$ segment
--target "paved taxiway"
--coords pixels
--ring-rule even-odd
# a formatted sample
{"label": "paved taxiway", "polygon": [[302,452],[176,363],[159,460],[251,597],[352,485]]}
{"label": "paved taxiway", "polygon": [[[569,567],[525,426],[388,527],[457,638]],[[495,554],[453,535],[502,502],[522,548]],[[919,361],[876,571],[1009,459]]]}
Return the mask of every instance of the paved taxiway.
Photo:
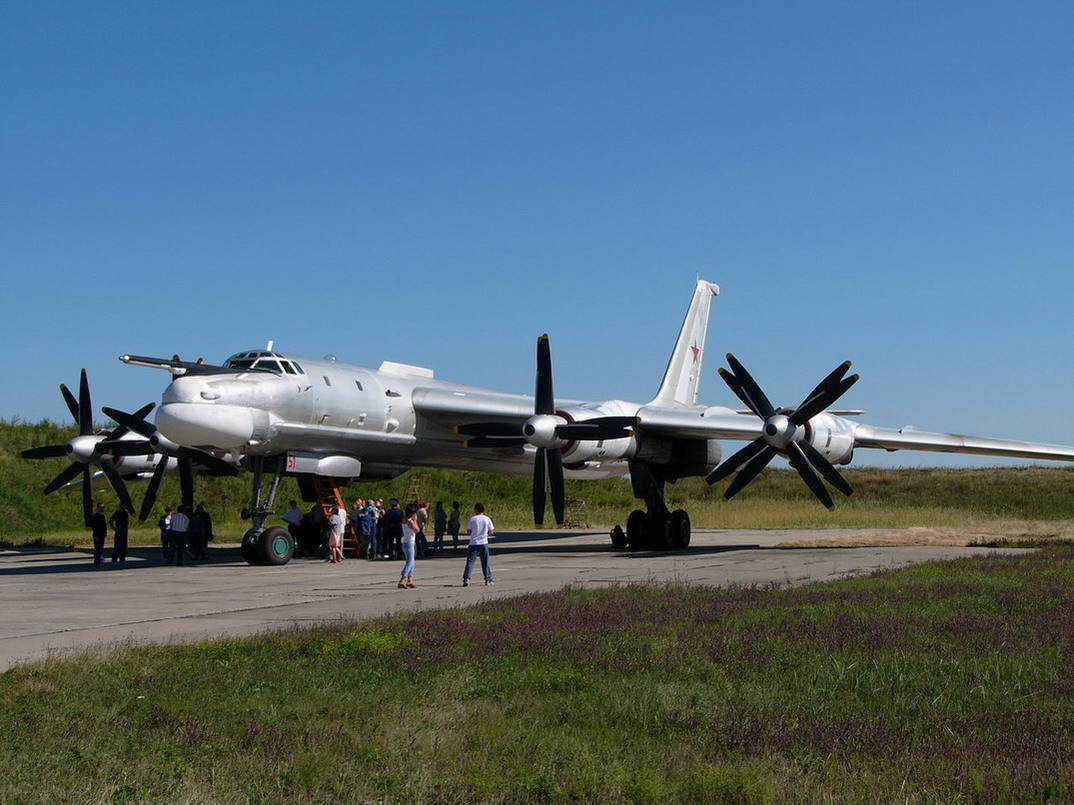
{"label": "paved taxiway", "polygon": [[466,549],[450,550],[417,564],[416,591],[396,588],[401,562],[351,559],[334,566],[321,560],[297,559],[282,567],[247,567],[235,546],[214,546],[210,562],[177,567],[163,565],[159,549],[134,548],[126,564],[92,568],[89,550],[33,550],[0,552],[0,672],[20,663],[117,644],[154,644],[260,633],[273,628],[436,607],[448,607],[527,592],[559,589],[566,585],[601,586],[643,581],[676,581],[708,585],[797,584],[831,579],[930,560],[984,553],[989,549],[956,547],[782,548],[778,544],[801,539],[864,533],[860,531],[786,531],[696,530],[688,551],[659,553],[615,551],[604,533],[547,531],[502,534],[492,544],[495,587],[483,586],[478,565],[471,588],[460,585]]}

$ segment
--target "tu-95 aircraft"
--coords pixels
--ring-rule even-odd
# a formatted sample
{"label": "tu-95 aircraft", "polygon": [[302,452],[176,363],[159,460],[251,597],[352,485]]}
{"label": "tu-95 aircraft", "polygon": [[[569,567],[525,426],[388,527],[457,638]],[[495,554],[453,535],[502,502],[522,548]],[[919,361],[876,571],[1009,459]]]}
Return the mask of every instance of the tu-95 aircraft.
{"label": "tu-95 aircraft", "polygon": [[[549,497],[557,525],[564,521],[564,477],[590,479],[629,474],[635,497],[644,502],[612,536],[617,548],[648,549],[682,548],[689,544],[691,525],[687,511],[667,509],[664,485],[698,475],[712,485],[735,474],[723,495],[728,500],[753,480],[776,455],[785,457],[824,506],[834,506],[827,484],[849,497],[853,491],[835,467],[850,463],[856,449],[913,450],[1074,461],[1074,447],[874,426],[847,418],[859,412],[834,410],[832,406],[857,380],[847,361],[831,372],[794,408],[775,407],[743,365],[729,354],[720,375],[746,409],[697,404],[711,302],[719,286],[699,279],[657,394],[650,402],[556,400],[554,392],[548,335],[537,340],[536,388],[532,397],[440,381],[430,369],[386,361],[376,370],[330,361],[300,358],[268,349],[239,352],[220,365],[128,355],[119,357],[123,363],[165,369],[173,376],[151,425],[146,419],[152,404],[131,415],[111,408],[103,409],[119,426],[110,432],[92,434],[88,383],[84,371],[78,399],[60,386],[81,433],[68,444],[27,449],[25,458],[69,457],[72,462],[44,491],[51,492],[83,474],[83,501],[88,518],[90,466],[99,466],[124,502],[130,503],[122,477],[150,478],[140,518],[148,516],[164,472],[179,471],[185,504],[193,501],[193,473],[235,474],[246,469],[253,473],[249,529],[242,539],[243,555],[250,564],[284,564],[290,559],[294,546],[286,528],[265,527],[282,477],[297,476],[304,499],[342,501],[337,487],[366,479],[390,479],[415,466],[532,474],[534,519],[541,525]],[[727,440],[747,443],[725,459],[720,445]]]}

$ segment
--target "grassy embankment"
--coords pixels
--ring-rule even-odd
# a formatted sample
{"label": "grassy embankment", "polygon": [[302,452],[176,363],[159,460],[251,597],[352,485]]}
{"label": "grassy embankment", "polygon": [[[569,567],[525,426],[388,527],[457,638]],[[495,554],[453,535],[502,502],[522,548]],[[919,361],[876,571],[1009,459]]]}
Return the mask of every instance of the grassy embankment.
{"label": "grassy embankment", "polygon": [[[895,528],[919,527],[961,529],[985,534],[997,531],[1070,536],[1074,530],[1074,467],[1024,467],[982,470],[849,468],[841,470],[858,493],[852,501],[838,496],[836,512],[828,512],[815,501],[791,469],[769,470],[730,503],[719,500],[724,484],[709,489],[698,479],[688,479],[668,487],[669,506],[688,509],[696,528]],[[66,464],[65,460],[26,461],[18,453],[30,446],[63,443],[74,434],[73,429],[48,422],[29,424],[0,421],[0,540],[17,545],[33,541],[61,545],[87,542],[86,530],[81,527],[81,500],[78,491],[60,492],[46,498],[40,491]],[[529,477],[417,469],[391,482],[359,484],[344,491],[349,496],[405,498],[414,472],[422,474],[421,492],[431,501],[460,499],[466,509],[476,500],[484,501],[501,531],[532,527]],[[216,530],[224,541],[237,541],[246,528],[237,513],[249,503],[250,475],[237,478],[198,478],[198,498],[213,513]],[[596,529],[624,522],[628,512],[637,506],[626,478],[594,482],[567,481],[567,496],[585,501],[586,520]],[[154,522],[165,502],[178,502],[178,481],[169,477],[162,486]],[[157,538],[155,528],[150,525],[133,530],[133,543],[153,543]],[[278,509],[282,512],[288,499],[298,496],[294,480],[286,479],[279,494]],[[116,497],[106,486],[96,493],[112,510]],[[145,485],[134,483],[128,485],[138,506]]]}
{"label": "grassy embankment", "polygon": [[1074,552],[1069,549],[941,563],[793,590],[624,587],[530,595],[468,607],[196,646],[141,649],[25,667],[0,675],[0,801],[28,803],[517,803],[631,802],[827,803],[1030,802],[1074,800],[1074,675]]}

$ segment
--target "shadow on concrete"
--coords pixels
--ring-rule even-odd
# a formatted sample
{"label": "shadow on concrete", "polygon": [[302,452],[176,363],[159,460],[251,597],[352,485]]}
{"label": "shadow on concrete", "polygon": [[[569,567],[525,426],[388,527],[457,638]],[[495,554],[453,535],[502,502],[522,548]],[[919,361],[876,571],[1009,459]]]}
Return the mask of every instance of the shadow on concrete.
{"label": "shadow on concrete", "polygon": [[[489,543],[492,556],[523,555],[542,556],[580,554],[606,554],[629,559],[652,559],[715,555],[740,550],[783,550],[757,544],[734,544],[695,546],[680,550],[654,551],[630,551],[613,547],[607,534],[586,532],[558,532],[549,531],[511,532],[498,535]],[[92,563],[92,549],[85,546],[66,548],[35,547],[24,550],[13,549],[0,558],[0,578],[42,574],[77,573],[139,572],[168,566],[158,546],[135,546],[128,549],[126,562],[111,562],[111,545],[105,549],[103,566],[95,567]],[[247,565],[237,544],[209,548],[209,561],[183,562],[183,567],[202,568],[243,566]],[[447,547],[442,551],[431,551],[429,556],[417,560],[437,562],[465,561],[467,549],[464,543],[457,548]],[[392,567],[403,560],[395,559],[369,560],[350,556],[347,562],[364,562]],[[293,557],[292,563],[325,562],[321,556]],[[5,561],[15,559],[17,565]]]}

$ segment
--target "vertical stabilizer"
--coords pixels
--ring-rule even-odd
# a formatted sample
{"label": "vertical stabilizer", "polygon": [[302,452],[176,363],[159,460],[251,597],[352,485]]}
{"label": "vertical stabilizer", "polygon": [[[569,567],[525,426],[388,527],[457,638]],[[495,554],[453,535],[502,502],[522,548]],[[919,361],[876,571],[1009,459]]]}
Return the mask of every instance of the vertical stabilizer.
{"label": "vertical stabilizer", "polygon": [[699,279],[692,299],[669,362],[657,396],[652,400],[651,405],[671,406],[679,405],[694,406],[697,402],[712,297],[718,295],[720,289],[716,284]]}

